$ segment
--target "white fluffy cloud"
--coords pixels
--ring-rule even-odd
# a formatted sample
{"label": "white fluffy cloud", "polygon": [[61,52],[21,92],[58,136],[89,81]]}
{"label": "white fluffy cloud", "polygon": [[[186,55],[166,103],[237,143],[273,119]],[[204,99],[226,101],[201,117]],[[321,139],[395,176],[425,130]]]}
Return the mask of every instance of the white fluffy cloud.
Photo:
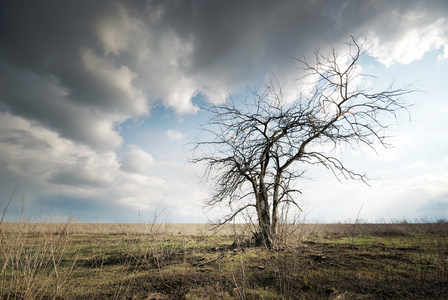
{"label": "white fluffy cloud", "polygon": [[401,15],[397,13],[391,15],[391,19],[395,21],[397,27],[401,28],[401,33],[397,36],[389,36],[385,33],[372,30],[368,35],[366,46],[370,55],[374,56],[382,63],[387,66],[399,63],[402,64],[408,64],[416,60],[421,59],[426,52],[437,49],[443,49],[443,54],[441,58],[448,59],[448,21],[444,18],[440,18],[433,20],[429,12],[425,14],[418,14],[417,12]]}
{"label": "white fluffy cloud", "polygon": [[182,140],[186,138],[186,135],[178,131],[174,130],[167,130],[167,132],[166,132],[169,139],[176,141],[178,141]]}
{"label": "white fluffy cloud", "polygon": [[126,152],[123,156],[121,163],[121,169],[126,172],[140,174],[144,175],[148,175],[154,163],[154,160],[151,154],[148,153],[137,147],[133,146],[130,151]]}
{"label": "white fluffy cloud", "polygon": [[[125,153],[120,161],[113,151],[98,152],[90,147],[63,138],[55,132],[36,125],[26,120],[7,113],[0,113],[0,189],[11,196],[13,186],[19,184],[19,192],[24,195],[26,208],[47,204],[51,208],[67,210],[72,209],[74,213],[79,212],[80,219],[96,217],[101,221],[136,221],[139,212],[146,217],[151,217],[159,202],[164,207],[173,211],[173,216],[178,214],[176,202],[180,195],[185,199],[185,210],[193,211],[197,209],[197,198],[201,191],[194,188],[195,179],[191,174],[192,170],[179,162],[156,162],[150,154],[135,146]],[[179,175],[183,169],[188,170],[190,177],[183,178]],[[20,210],[21,201],[15,201],[11,207]],[[167,172],[160,172],[161,168]],[[152,176],[151,171],[157,174]]]}

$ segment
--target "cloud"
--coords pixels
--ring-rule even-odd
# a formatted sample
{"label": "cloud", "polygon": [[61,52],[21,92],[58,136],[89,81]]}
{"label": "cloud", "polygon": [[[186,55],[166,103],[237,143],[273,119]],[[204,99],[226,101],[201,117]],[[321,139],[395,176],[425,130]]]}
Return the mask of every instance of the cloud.
{"label": "cloud", "polygon": [[36,138],[33,134],[28,131],[22,129],[4,128],[0,128],[0,143],[8,144],[13,145],[19,145],[24,148],[31,149],[47,149],[51,148],[49,144],[45,141]]}
{"label": "cloud", "polygon": [[148,153],[137,147],[133,146],[130,151],[126,152],[123,156],[120,169],[126,172],[140,174],[144,175],[148,175],[154,163],[154,160],[151,154]]}
{"label": "cloud", "polygon": [[406,27],[401,30],[401,35],[397,37],[373,31],[368,35],[368,39],[366,43],[366,47],[371,55],[375,57],[382,63],[387,66],[399,63],[402,64],[408,64],[416,60],[421,59],[426,52],[436,49],[444,49],[442,58],[448,59],[448,24],[446,18],[433,19],[434,17],[431,12],[425,12],[402,14],[399,12],[395,12],[390,18],[397,21],[397,27]]}
{"label": "cloud", "polygon": [[[293,57],[313,57],[314,48],[329,49],[333,44],[338,52],[349,35],[366,40],[365,47],[369,54],[385,65],[406,64],[419,59],[430,50],[439,49],[443,59],[448,58],[448,37],[447,2],[418,0],[377,2],[373,0],[253,1],[122,1],[109,0],[99,2],[84,0],[66,2],[7,0],[2,2],[0,12],[0,186],[2,190],[19,182],[27,187],[29,201],[62,197],[67,203],[75,199],[92,207],[111,206],[132,209],[151,206],[154,199],[166,199],[167,205],[178,206],[177,197],[185,198],[189,210],[195,198],[204,197],[201,189],[195,190],[192,175],[201,172],[176,161],[158,161],[141,145],[136,142],[120,157],[116,152],[130,146],[121,128],[125,121],[151,118],[151,109],[161,105],[173,111],[176,115],[195,114],[199,109],[195,102],[203,96],[212,101],[225,91],[236,95],[247,87],[260,86],[264,80],[277,76],[281,85],[301,76]],[[185,134],[164,127],[160,132],[175,141],[183,139]],[[292,83],[283,94],[292,99],[298,91]],[[147,140],[160,143],[150,136]]]}
{"label": "cloud", "polygon": [[167,133],[168,138],[175,141],[179,141],[186,138],[186,135],[178,131],[172,130],[167,130],[166,135]]}
{"label": "cloud", "polygon": [[129,118],[148,114],[147,98],[141,88],[134,86],[135,74],[126,66],[112,59],[95,55],[99,48],[93,32],[96,16],[91,12],[96,11],[107,15],[108,7],[102,8],[90,3],[80,1],[76,6],[66,5],[52,7],[50,2],[19,4],[20,1],[4,3],[5,12],[0,20],[0,29],[4,42],[0,47],[0,99],[3,109],[36,122],[70,139],[87,144],[101,150],[115,149],[121,145],[122,141],[116,126]]}
{"label": "cloud", "polygon": [[71,98],[72,94],[71,89],[65,86],[54,75],[42,76],[30,71],[15,69],[0,63],[0,99],[5,109],[15,114],[37,122],[46,127],[55,130],[63,136],[101,149],[113,149],[121,145],[122,138],[114,127],[116,123],[127,118],[118,111],[114,112],[91,107],[74,102]]}
{"label": "cloud", "polygon": [[346,181],[339,182],[328,174],[319,174],[318,180],[302,182],[303,187],[301,201],[311,203],[308,212],[308,222],[322,221],[333,222],[343,221],[354,222],[359,212],[360,218],[369,222],[377,222],[379,216],[386,218],[386,222],[405,219],[409,221],[421,220],[431,216],[439,217],[444,211],[436,211],[437,204],[441,207],[446,206],[448,191],[444,183],[448,178],[448,173],[445,172],[441,174],[427,175],[410,174],[398,177],[383,173],[380,179],[369,181],[371,188],[360,182]]}
{"label": "cloud", "polygon": [[145,114],[147,110],[146,100],[141,90],[136,88],[132,84],[132,82],[137,75],[126,66],[119,66],[118,68],[114,65],[114,61],[109,61],[96,55],[91,49],[81,49],[81,59],[82,63],[89,74],[94,86],[98,86],[108,93],[107,95],[101,95],[97,98],[98,100],[102,99],[105,101],[104,105],[107,104],[112,106],[116,109],[122,109],[126,110],[133,115]]}
{"label": "cloud", "polygon": [[31,3],[22,6],[20,1],[6,1],[0,28],[2,43],[0,47],[0,101],[5,109],[56,131],[63,136],[103,150],[111,150],[122,146],[119,125],[129,119],[136,119],[148,115],[152,106],[158,102],[180,114],[195,114],[199,109],[191,100],[200,94],[212,99],[224,91],[237,92],[249,85],[259,84],[268,74],[275,74],[282,83],[298,77],[297,65],[290,57],[311,56],[315,46],[326,49],[333,45],[339,48],[348,35],[367,39],[366,49],[384,64],[407,63],[420,58],[428,50],[447,47],[446,3],[439,1],[426,2],[422,1],[389,1],[380,5],[375,1],[316,1],[308,2],[286,1],[227,1],[220,3],[206,1],[154,2],[128,1],[124,3],[112,0],[100,5],[90,1],[77,1],[68,5],[51,6],[51,2]]}
{"label": "cloud", "polygon": [[[55,132],[32,123],[22,118],[5,113],[0,113],[0,180],[0,189],[5,192],[0,195],[1,204],[10,198],[14,186],[19,185],[19,194],[23,194],[26,208],[46,205],[68,210],[79,211],[78,217],[82,219],[90,217],[94,214],[100,216],[99,220],[108,221],[124,220],[131,221],[137,219],[139,209],[145,216],[151,216],[158,203],[173,210],[173,216],[177,214],[178,201],[181,197],[185,202],[182,207],[190,212],[197,210],[198,200],[205,195],[196,183],[200,170],[178,161],[155,161],[150,154],[135,146],[125,153],[120,161],[113,151],[97,152],[92,148],[62,137]],[[11,208],[20,215],[21,201],[15,201]],[[88,212],[89,207],[99,208],[96,212]],[[113,213],[112,207],[119,209]]]}

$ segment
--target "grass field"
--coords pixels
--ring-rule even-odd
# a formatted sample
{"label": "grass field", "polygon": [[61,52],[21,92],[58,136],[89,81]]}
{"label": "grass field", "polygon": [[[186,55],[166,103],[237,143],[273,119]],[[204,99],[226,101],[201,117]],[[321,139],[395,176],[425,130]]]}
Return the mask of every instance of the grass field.
{"label": "grass field", "polygon": [[252,227],[246,225],[228,226],[216,231],[206,224],[101,224],[53,223],[39,224],[2,222],[0,226],[1,238],[0,269],[0,293],[2,299],[328,299],[383,299],[396,298],[444,299],[448,293],[448,223],[414,224],[309,224],[290,226],[283,235],[278,249],[269,251],[262,248],[252,247],[247,241]]}

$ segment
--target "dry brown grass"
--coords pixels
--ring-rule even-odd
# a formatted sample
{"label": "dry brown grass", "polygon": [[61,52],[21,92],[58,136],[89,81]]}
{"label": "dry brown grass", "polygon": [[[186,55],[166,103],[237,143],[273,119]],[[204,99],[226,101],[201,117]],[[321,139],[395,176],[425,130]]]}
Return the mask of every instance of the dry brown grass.
{"label": "dry brown grass", "polygon": [[289,226],[282,246],[271,251],[235,241],[243,241],[250,236],[250,226],[243,225],[222,227],[219,231],[206,224],[105,224],[51,223],[41,224],[20,222],[14,223],[3,222],[0,226],[2,233],[0,262],[3,269],[0,278],[0,294],[2,298],[35,299],[57,298],[62,299],[210,299],[314,299],[329,298],[348,299],[369,298],[373,299],[396,298],[423,298],[442,299],[448,290],[448,224],[309,224]]}
{"label": "dry brown grass", "polygon": [[[254,227],[253,225],[243,224],[226,224],[220,227],[210,224],[154,223],[77,223],[70,221],[70,224],[49,222],[45,223],[17,222],[4,222],[0,223],[0,232],[11,233],[24,233],[57,234],[62,232],[66,234],[142,234],[195,235],[241,235],[250,234]],[[345,223],[323,224],[302,224],[284,225],[287,229],[288,234],[308,236],[306,235],[354,234],[356,235],[363,234],[396,234],[427,233],[448,232],[448,223],[440,222],[429,222],[427,223],[363,223],[351,224]]]}

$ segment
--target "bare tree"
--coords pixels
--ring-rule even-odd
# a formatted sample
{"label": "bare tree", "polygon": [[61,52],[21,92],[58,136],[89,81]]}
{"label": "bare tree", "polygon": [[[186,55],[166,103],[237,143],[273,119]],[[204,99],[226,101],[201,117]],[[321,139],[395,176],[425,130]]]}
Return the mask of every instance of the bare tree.
{"label": "bare tree", "polygon": [[339,56],[334,48],[329,56],[323,55],[319,50],[315,51],[315,60],[310,64],[304,57],[297,60],[304,72],[299,81],[307,81],[312,90],[299,95],[295,101],[286,101],[278,84],[267,84],[262,93],[252,92],[252,97],[237,103],[230,97],[221,103],[207,105],[204,109],[210,114],[210,118],[204,126],[204,130],[211,139],[196,141],[196,156],[192,161],[206,163],[208,179],[214,180],[215,190],[205,204],[211,208],[221,203],[227,203],[232,209],[232,213],[222,218],[221,223],[226,223],[247,209],[254,208],[258,219],[258,231],[255,237],[268,248],[272,248],[276,236],[279,220],[279,207],[283,204],[292,204],[299,207],[295,196],[301,192],[293,187],[293,183],[303,176],[306,166],[321,165],[332,171],[337,178],[358,179],[366,182],[366,176],[349,169],[334,154],[337,147],[347,145],[356,149],[365,144],[374,150],[378,146],[387,146],[385,133],[391,124],[390,117],[397,121],[397,113],[409,106],[401,97],[413,91],[410,87],[396,89],[391,85],[383,91],[375,92],[362,86],[365,75],[359,74],[356,65],[363,53],[362,46],[353,38],[346,44],[348,51],[344,56]]}

